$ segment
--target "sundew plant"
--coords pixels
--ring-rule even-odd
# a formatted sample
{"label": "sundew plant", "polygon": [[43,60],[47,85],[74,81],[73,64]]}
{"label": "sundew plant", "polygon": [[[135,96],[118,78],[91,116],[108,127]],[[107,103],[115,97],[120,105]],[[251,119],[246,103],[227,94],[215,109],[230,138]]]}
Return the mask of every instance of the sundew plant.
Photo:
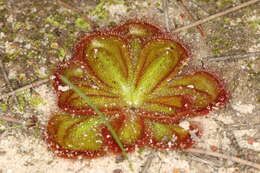
{"label": "sundew plant", "polygon": [[101,157],[109,153],[118,153],[122,152],[110,131],[93,108],[76,92],[63,81],[61,75],[66,78],[90,99],[97,108],[105,115],[107,120],[111,125],[126,151],[130,152],[139,147],[149,147],[159,149],[185,149],[191,147],[194,143],[188,130],[179,126],[180,122],[188,118],[207,114],[213,108],[224,104],[228,98],[222,83],[215,75],[206,71],[198,71],[187,74],[179,73],[187,62],[189,55],[187,48],[178,41],[174,40],[171,35],[152,25],[144,22],[132,21],[105,31],[97,31],[85,35],[75,45],[73,56],[70,60],[59,65],[54,73],[54,86],[58,99],[58,105],[62,112],[56,112],[48,122],[46,138],[49,144],[49,148],[59,156],[67,158],[75,158],[79,156],[87,158]]}

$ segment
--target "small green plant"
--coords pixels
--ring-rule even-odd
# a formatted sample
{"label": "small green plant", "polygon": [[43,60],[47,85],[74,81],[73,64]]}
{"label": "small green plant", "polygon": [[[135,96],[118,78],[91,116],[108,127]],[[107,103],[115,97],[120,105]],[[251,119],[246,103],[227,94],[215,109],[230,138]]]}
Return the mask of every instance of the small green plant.
{"label": "small green plant", "polygon": [[183,149],[191,147],[194,143],[188,130],[177,125],[185,119],[192,117],[206,114],[211,111],[213,106],[218,106],[226,102],[227,96],[222,84],[216,76],[206,71],[200,71],[189,74],[178,75],[188,58],[189,54],[187,49],[179,42],[153,25],[142,22],[129,22],[113,28],[109,31],[97,31],[82,37],[75,47],[73,58],[67,62],[60,64],[54,74],[54,85],[58,98],[58,105],[63,111],[53,115],[48,124],[46,138],[51,149],[59,156],[67,158],[74,158],[81,156],[88,158],[93,158],[103,156],[110,152],[114,153],[129,152],[138,147],[148,146],[153,148],[166,149]]}

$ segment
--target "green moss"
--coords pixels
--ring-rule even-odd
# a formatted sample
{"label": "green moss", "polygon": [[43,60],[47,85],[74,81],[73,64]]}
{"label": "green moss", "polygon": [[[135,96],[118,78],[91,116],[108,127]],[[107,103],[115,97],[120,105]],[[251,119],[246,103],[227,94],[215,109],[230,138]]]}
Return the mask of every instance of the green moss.
{"label": "green moss", "polygon": [[64,23],[65,19],[65,16],[69,14],[65,11],[63,11],[65,12],[61,14],[63,15],[59,15],[55,16],[55,21],[57,21],[59,23]]}
{"label": "green moss", "polygon": [[27,103],[25,99],[22,95],[18,96],[17,97],[19,105],[18,104],[17,108],[19,111],[24,111],[28,104]]}
{"label": "green moss", "polygon": [[31,33],[29,37],[31,39],[29,40],[32,44],[34,41],[39,41],[39,40],[44,38],[44,33],[36,32],[32,32],[34,33]]}
{"label": "green moss", "polygon": [[116,26],[116,22],[112,21],[108,23],[110,24],[107,26],[112,27]]}
{"label": "green moss", "polygon": [[52,33],[47,33],[46,32],[45,37],[48,37],[46,38],[53,40],[51,39],[56,39],[56,35],[55,37]]}
{"label": "green moss", "polygon": [[1,10],[5,9],[5,5],[3,0],[0,0],[0,10]]}
{"label": "green moss", "polygon": [[213,51],[214,55],[217,55],[223,53],[223,51],[228,49],[228,47],[229,49],[231,45],[228,41],[219,39],[214,39],[209,42],[211,42],[210,44],[214,47],[212,51]]}
{"label": "green moss", "polygon": [[66,26],[60,23],[61,19],[60,21],[59,18],[48,17],[46,20],[47,23],[49,23],[54,26],[58,28],[65,29],[66,29]]}
{"label": "green moss", "polygon": [[253,67],[253,64],[258,62],[260,59],[257,59],[253,61],[254,62],[247,60],[245,60],[247,68],[249,69],[247,70],[249,74],[249,76],[251,80],[255,80],[260,82],[260,71],[256,72]]}
{"label": "green moss", "polygon": [[105,10],[105,6],[109,4],[109,2],[105,0],[103,0],[95,7],[96,8],[89,12],[90,15],[92,15],[96,16],[100,19],[107,19],[108,17],[108,12],[109,11]]}
{"label": "green moss", "polygon": [[38,105],[42,104],[46,104],[43,99],[39,95],[35,93],[31,94],[29,89],[27,90],[25,90],[16,94],[17,98],[19,103],[18,108],[19,111],[24,111],[26,107],[31,106],[32,108],[36,108]]}
{"label": "green moss", "polygon": [[34,71],[38,77],[39,78],[43,79],[48,77],[48,75],[46,74],[44,74],[46,73],[41,71],[43,70],[38,67],[36,67],[36,69]]}
{"label": "green moss", "polygon": [[20,22],[16,22],[13,27],[14,30],[19,30],[24,27],[24,23]]}
{"label": "green moss", "polygon": [[9,60],[15,60],[20,58],[24,56],[21,56],[21,54],[23,54],[22,48],[21,50],[18,46],[17,48],[11,48],[13,49],[12,52],[8,53],[6,53],[6,58]]}
{"label": "green moss", "polygon": [[230,23],[232,19],[228,17],[225,17],[223,18],[225,23]]}
{"label": "green moss", "polygon": [[0,126],[2,126],[6,124],[6,121],[2,120],[0,120]]}
{"label": "green moss", "polygon": [[252,30],[257,31],[260,27],[260,20],[254,20],[256,21],[251,21],[247,22],[249,26]]}
{"label": "green moss", "polygon": [[27,52],[27,56],[30,58],[34,58],[39,54],[37,52],[33,50],[29,50],[29,52]]}
{"label": "green moss", "polygon": [[214,40],[212,40],[212,43],[215,44],[223,44],[224,42],[224,40],[218,39]]}
{"label": "green moss", "polygon": [[75,22],[76,27],[81,28],[79,29],[86,30],[87,31],[91,29],[91,26],[87,23],[86,23],[84,19],[80,18],[77,18]]}
{"label": "green moss", "polygon": [[38,95],[33,95],[29,97],[28,96],[28,100],[30,104],[33,108],[35,108],[39,105],[41,104],[45,104],[42,98]]}
{"label": "green moss", "polygon": [[161,7],[161,3],[160,2],[156,2],[155,5],[155,6],[160,7]]}
{"label": "green moss", "polygon": [[2,112],[6,112],[8,108],[8,105],[3,103],[0,104],[0,109]]}
{"label": "green moss", "polygon": [[233,0],[216,0],[214,1],[218,2],[220,7],[222,7],[233,4]]}
{"label": "green moss", "polygon": [[59,60],[62,61],[64,60],[66,54],[64,49],[62,48],[60,48],[58,54]]}
{"label": "green moss", "polygon": [[257,100],[257,104],[260,104],[260,95]]}
{"label": "green moss", "polygon": [[36,128],[34,128],[33,134],[35,138],[40,138],[42,134],[42,132],[40,128],[38,127],[40,126],[36,126]]}
{"label": "green moss", "polygon": [[19,73],[18,76],[18,80],[19,80],[23,81],[27,79],[26,74],[24,73]]}

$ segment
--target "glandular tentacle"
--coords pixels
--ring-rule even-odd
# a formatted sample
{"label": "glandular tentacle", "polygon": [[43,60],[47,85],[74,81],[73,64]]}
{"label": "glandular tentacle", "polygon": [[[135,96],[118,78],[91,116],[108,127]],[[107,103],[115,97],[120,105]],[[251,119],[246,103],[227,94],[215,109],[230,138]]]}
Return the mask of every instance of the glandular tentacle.
{"label": "glandular tentacle", "polygon": [[[210,73],[201,71],[175,78],[188,58],[189,54],[185,46],[155,26],[144,22],[132,21],[107,31],[86,34],[76,45],[72,59],[60,65],[54,73],[54,86],[58,99],[58,106],[66,113],[55,113],[48,123],[46,138],[51,149],[59,156],[67,158],[74,158],[81,156],[88,158],[100,157],[110,153],[123,153],[103,120],[106,118],[111,125],[126,151],[127,152],[133,151],[137,147],[147,146],[162,149],[185,149],[191,147],[194,143],[189,132],[192,127],[183,129],[178,123],[186,119],[207,113],[214,107],[226,102],[228,97],[223,85],[216,76]],[[92,101],[96,108],[106,116],[100,117],[77,92],[62,82],[61,75],[65,77]]]}

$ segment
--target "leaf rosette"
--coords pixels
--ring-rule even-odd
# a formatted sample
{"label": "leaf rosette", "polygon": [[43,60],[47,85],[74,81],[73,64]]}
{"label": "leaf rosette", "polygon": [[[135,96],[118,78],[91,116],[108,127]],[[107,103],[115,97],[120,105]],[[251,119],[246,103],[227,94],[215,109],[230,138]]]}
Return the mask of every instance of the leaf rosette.
{"label": "leaf rosette", "polygon": [[155,26],[141,22],[129,22],[108,31],[96,32],[86,35],[78,41],[74,49],[74,54],[72,59],[60,65],[55,72],[54,87],[58,96],[58,106],[66,113],[57,113],[50,120],[47,127],[47,139],[51,147],[59,156],[70,158],[81,156],[88,158],[103,156],[109,152],[120,153],[119,148],[108,130],[95,112],[73,89],[67,88],[60,78],[61,74],[68,79],[90,98],[97,108],[104,113],[115,130],[126,151],[132,151],[137,147],[147,146],[162,149],[183,149],[191,147],[194,143],[189,132],[178,125],[181,121],[190,117],[207,114],[213,107],[222,104],[228,99],[222,84],[216,76],[206,71],[198,71],[191,74],[178,75],[189,55],[188,51],[181,43],[175,40]]}

